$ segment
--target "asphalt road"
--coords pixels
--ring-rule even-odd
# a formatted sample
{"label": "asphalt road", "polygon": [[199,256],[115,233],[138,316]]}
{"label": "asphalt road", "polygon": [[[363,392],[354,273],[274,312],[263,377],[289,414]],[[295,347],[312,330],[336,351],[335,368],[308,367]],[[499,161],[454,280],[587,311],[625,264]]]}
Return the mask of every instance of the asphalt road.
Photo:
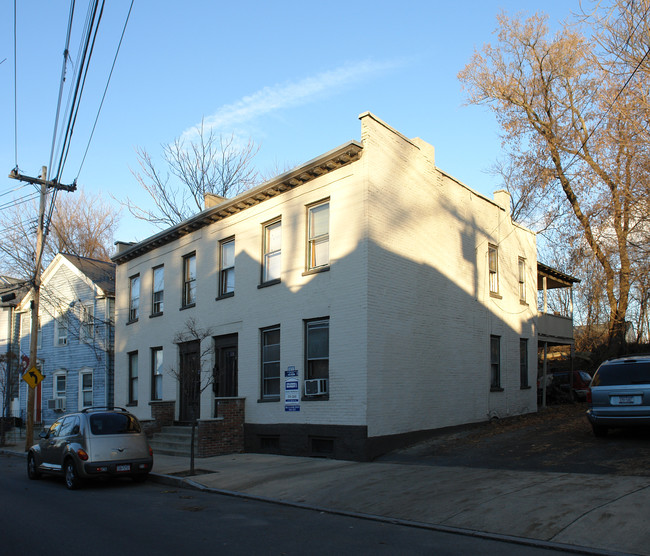
{"label": "asphalt road", "polygon": [[363,519],[221,495],[174,488],[154,483],[136,484],[126,479],[86,484],[80,491],[67,491],[61,479],[47,478],[30,482],[26,476],[24,458],[0,454],[0,544],[2,554],[7,556],[40,554],[73,556],[82,555],[191,554],[195,556],[220,554],[301,555],[419,555],[423,554],[450,555],[492,555],[513,554],[525,556],[557,555],[559,551]]}
{"label": "asphalt road", "polygon": [[433,465],[477,467],[527,471],[549,471],[553,472],[649,476],[650,472],[650,428],[628,429],[612,429],[606,438],[595,438],[585,415],[587,407],[582,403],[548,406],[534,414],[509,418],[442,431],[429,440],[384,456],[378,461]]}

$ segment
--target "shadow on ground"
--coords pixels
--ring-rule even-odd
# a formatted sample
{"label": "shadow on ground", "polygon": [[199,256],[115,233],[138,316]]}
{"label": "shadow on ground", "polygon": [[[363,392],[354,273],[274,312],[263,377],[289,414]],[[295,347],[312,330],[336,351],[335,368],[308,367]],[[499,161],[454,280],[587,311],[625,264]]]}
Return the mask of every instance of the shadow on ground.
{"label": "shadow on ground", "polygon": [[407,448],[393,452],[382,457],[377,461],[407,463],[418,465],[463,466],[513,470],[650,476],[650,428],[622,429],[612,429],[606,438],[595,438],[585,415],[586,403],[575,403],[548,407],[534,414],[514,417],[440,431],[434,437]]}

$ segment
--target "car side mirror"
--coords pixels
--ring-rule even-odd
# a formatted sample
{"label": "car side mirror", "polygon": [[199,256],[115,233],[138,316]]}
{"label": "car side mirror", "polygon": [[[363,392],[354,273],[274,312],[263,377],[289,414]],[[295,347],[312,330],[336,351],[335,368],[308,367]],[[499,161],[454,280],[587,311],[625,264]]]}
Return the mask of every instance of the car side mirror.
{"label": "car side mirror", "polygon": [[43,429],[39,435],[40,438],[44,439],[48,438],[49,434],[49,433],[48,429]]}

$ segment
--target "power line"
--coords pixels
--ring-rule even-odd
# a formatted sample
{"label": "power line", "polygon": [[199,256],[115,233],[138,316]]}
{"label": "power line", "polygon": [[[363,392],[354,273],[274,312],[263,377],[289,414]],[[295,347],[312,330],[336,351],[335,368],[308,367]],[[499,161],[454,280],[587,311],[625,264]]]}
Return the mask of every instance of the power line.
{"label": "power line", "polygon": [[17,107],[17,21],[16,8],[17,0],[14,0],[13,20],[14,34],[14,130],[15,138],[14,136],[15,158],[15,168],[18,168],[18,138]]}
{"label": "power line", "polygon": [[76,122],[80,103],[84,88],[90,62],[96,41],[98,28],[101,21],[105,2],[103,0],[97,19],[97,2],[95,1],[92,7],[92,12],[90,16],[88,29],[83,42],[83,49],[81,63],[77,70],[77,77],[74,90],[72,105],[66,126],[66,130],[57,167],[54,176],[53,181],[57,182],[61,179],[62,172],[68,157],[72,136]]}
{"label": "power line", "polygon": [[69,49],[71,30],[74,17],[74,13],[75,1],[73,0],[71,2],[64,50],[58,98],[54,126],[52,142],[48,168],[52,166],[56,141],[56,135],[63,93],[67,63],[69,56]]}
{"label": "power line", "polygon": [[84,164],[96,127],[99,117],[107,92],[115,66],[130,17],[134,1],[132,0],[130,6],[122,31],[115,55],[107,81],[100,104],[91,132],[77,175],[78,178]]}

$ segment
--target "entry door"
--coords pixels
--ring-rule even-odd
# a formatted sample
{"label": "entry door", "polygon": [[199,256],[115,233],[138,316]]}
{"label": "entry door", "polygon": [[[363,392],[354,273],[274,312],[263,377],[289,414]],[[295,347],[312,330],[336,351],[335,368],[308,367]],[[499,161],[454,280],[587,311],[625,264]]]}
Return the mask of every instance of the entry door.
{"label": "entry door", "polygon": [[180,393],[179,421],[186,423],[193,423],[200,417],[200,387],[201,383],[200,346],[200,342],[198,340],[179,344],[180,366],[180,375],[179,379]]}
{"label": "entry door", "polygon": [[213,373],[213,390],[216,397],[237,397],[238,393],[238,338],[237,334],[214,337],[215,347],[215,365]]}

